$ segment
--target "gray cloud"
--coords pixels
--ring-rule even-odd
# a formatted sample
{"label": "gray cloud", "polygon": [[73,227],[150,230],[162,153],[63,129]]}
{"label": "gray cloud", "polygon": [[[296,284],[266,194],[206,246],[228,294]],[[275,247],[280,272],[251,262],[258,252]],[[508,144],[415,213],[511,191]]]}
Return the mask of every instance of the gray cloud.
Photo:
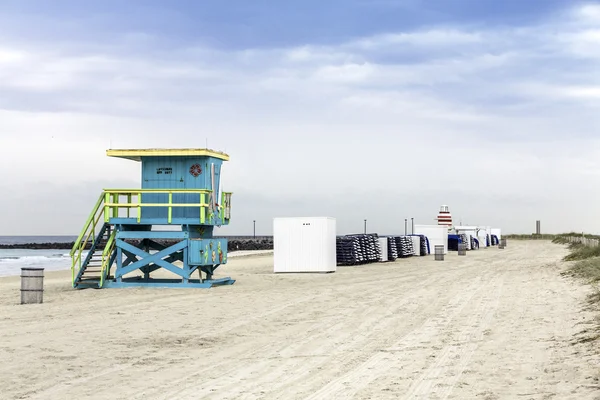
{"label": "gray cloud", "polygon": [[[105,157],[107,147],[205,147],[224,149],[233,157],[223,171],[223,188],[234,191],[234,223],[222,232],[250,234],[254,218],[269,234],[272,217],[290,215],[329,215],[338,217],[340,232],[360,231],[365,217],[373,231],[402,232],[404,218],[416,217],[418,222],[432,222],[440,204],[449,204],[456,217],[468,223],[498,225],[509,231],[530,232],[534,220],[541,218],[547,230],[597,230],[593,222],[600,214],[592,205],[600,199],[600,192],[592,183],[600,174],[599,118],[600,84],[596,72],[599,65],[600,7],[584,6],[534,26],[500,30],[457,27],[411,32],[394,32],[330,46],[311,44],[302,47],[227,51],[202,46],[170,49],[147,46],[155,38],[139,35],[105,44],[42,46],[38,43],[6,42],[0,45],[0,166],[9,172],[2,181],[10,190],[0,200],[1,210],[12,210],[0,234],[70,234],[78,231],[102,186],[138,185],[139,164]],[[134,51],[134,43],[145,43],[144,51]]]}

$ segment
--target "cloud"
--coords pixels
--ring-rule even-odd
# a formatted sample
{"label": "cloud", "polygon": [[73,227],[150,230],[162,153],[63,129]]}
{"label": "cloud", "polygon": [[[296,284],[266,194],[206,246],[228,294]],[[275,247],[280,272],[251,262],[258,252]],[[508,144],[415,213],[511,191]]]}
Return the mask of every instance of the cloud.
{"label": "cloud", "polygon": [[573,9],[571,13],[575,18],[578,22],[596,25],[600,24],[600,5],[593,3],[584,3]]}
{"label": "cloud", "polygon": [[434,29],[408,33],[392,33],[376,35],[368,38],[361,39],[349,44],[349,47],[354,47],[367,50],[380,50],[387,47],[412,46],[424,47],[430,50],[433,48],[443,48],[447,46],[461,46],[475,43],[477,44],[481,43],[483,39],[481,34],[477,32],[467,32],[456,29]]}
{"label": "cloud", "polygon": [[600,99],[600,86],[589,86],[587,87],[577,87],[567,88],[566,93],[569,97],[570,96],[578,98],[593,99]]}
{"label": "cloud", "polygon": [[[12,209],[19,206],[22,196],[34,196],[41,179],[49,206],[62,204],[66,190],[72,199],[89,198],[88,190],[100,190],[98,176],[114,182],[137,182],[139,164],[105,157],[107,147],[204,147],[207,139],[209,146],[227,150],[233,156],[223,175],[225,187],[235,190],[239,222],[226,229],[233,233],[246,233],[252,219],[269,220],[273,215],[330,213],[345,221],[340,226],[348,230],[367,216],[378,230],[394,232],[403,215],[430,221],[440,203],[452,203],[452,208],[473,223],[493,221],[509,230],[526,231],[533,210],[545,219],[553,219],[556,229],[595,229],[587,214],[576,209],[571,217],[557,215],[565,210],[560,203],[586,197],[591,203],[600,199],[600,191],[585,183],[597,173],[597,136],[599,98],[597,35],[600,23],[596,18],[597,6],[584,5],[533,25],[518,27],[491,27],[441,26],[377,34],[338,42],[231,50],[198,43],[166,48],[156,36],[131,32],[121,41],[85,46],[60,43],[55,46],[5,41],[0,44],[0,154],[3,166],[21,172],[7,177],[7,184],[18,185],[21,197],[0,200],[0,206]],[[46,233],[71,233],[79,229],[82,203],[73,199],[73,211],[60,232],[54,231],[56,214],[43,217]],[[32,233],[38,221],[23,225],[14,221],[4,227],[7,233]]]}

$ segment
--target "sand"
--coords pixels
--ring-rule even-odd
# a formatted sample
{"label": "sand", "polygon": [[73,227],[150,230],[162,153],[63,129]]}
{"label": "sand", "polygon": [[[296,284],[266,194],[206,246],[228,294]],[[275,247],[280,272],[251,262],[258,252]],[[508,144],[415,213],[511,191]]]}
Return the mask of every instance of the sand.
{"label": "sand", "polygon": [[590,287],[559,274],[567,266],[558,260],[567,253],[564,247],[545,242],[510,242],[506,249],[490,248],[468,253],[465,258],[450,253],[442,263],[430,257],[356,267],[340,267],[334,274],[272,274],[272,255],[232,258],[220,273],[237,278],[235,285],[210,289],[139,289],[71,290],[68,272],[51,272],[46,275],[45,303],[40,305],[19,305],[19,277],[0,278],[0,398],[5,399],[489,399],[599,399],[598,358],[590,344],[572,344],[576,334],[589,326],[594,314],[583,309]]}

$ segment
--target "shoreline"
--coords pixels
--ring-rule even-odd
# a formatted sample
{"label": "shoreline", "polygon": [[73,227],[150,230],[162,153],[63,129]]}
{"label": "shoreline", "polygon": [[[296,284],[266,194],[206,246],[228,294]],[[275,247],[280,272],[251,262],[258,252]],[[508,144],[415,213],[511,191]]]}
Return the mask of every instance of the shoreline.
{"label": "shoreline", "polygon": [[[273,249],[252,249],[250,250],[235,250],[229,251],[228,256],[230,258],[247,258],[261,256],[268,256],[273,254]],[[44,269],[44,275],[51,273],[58,272],[70,271],[71,267],[71,258],[66,258],[67,263],[60,262],[41,265],[33,265]],[[11,267],[6,270],[0,270],[0,279],[5,278],[19,276],[21,272],[21,268],[27,266],[20,264],[9,264],[12,259],[5,259],[4,261]],[[18,258],[14,258],[15,261],[19,259],[26,258],[29,256],[25,256]],[[68,252],[70,250],[60,249]],[[48,260],[52,260],[50,257]]]}
{"label": "shoreline", "polygon": [[[272,237],[256,237],[258,238],[230,239],[228,241],[228,249],[231,251],[254,250],[273,250],[273,241]],[[43,243],[32,243],[10,244],[0,244],[0,250],[4,249],[9,250],[71,250],[75,244],[75,242],[47,242]],[[167,246],[179,242],[176,240],[155,240],[158,242]],[[87,245],[84,249],[89,250],[91,246]],[[128,242],[135,242],[137,241],[125,240]],[[98,249],[103,249],[100,245]]]}

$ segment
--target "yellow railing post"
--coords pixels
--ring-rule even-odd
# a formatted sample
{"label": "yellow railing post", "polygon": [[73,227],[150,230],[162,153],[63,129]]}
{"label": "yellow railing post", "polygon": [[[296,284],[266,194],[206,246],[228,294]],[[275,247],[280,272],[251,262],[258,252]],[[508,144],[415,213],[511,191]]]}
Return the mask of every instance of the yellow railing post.
{"label": "yellow railing post", "polygon": [[206,211],[204,206],[205,202],[205,193],[201,193],[200,196],[200,204],[201,202],[200,209],[200,223],[205,223],[206,215]]}
{"label": "yellow railing post", "polygon": [[106,223],[108,223],[110,219],[109,208],[108,204],[110,203],[110,193],[107,191],[105,191],[104,208],[104,219]]}
{"label": "yellow railing post", "polygon": [[[127,199],[128,205],[130,205],[132,200],[132,194],[130,193],[127,194]],[[127,218],[130,218],[130,207],[127,207]]]}
{"label": "yellow railing post", "polygon": [[137,222],[140,223],[141,219],[142,200],[142,193],[140,192],[138,192],[138,199],[137,218]]}
{"label": "yellow railing post", "polygon": [[171,224],[172,220],[172,193],[173,192],[169,191],[168,196],[169,203],[168,212],[168,223]]}
{"label": "yellow railing post", "polygon": [[220,207],[219,212],[219,216],[222,222],[224,219],[224,204],[223,200],[224,198],[224,194],[222,191],[221,196],[221,198],[219,203]]}
{"label": "yellow railing post", "polygon": [[113,193],[113,199],[112,216],[113,218],[117,218],[118,217],[119,209],[118,205],[119,201],[119,194],[117,193]]}

